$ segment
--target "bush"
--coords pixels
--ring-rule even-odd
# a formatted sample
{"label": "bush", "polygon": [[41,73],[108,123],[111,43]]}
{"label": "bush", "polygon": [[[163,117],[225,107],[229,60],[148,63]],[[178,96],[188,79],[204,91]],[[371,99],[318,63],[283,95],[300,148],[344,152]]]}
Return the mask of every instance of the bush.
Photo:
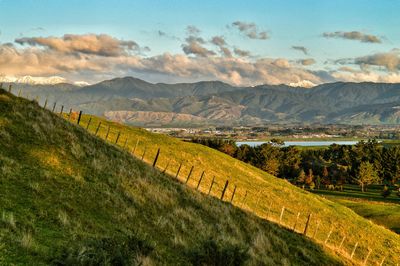
{"label": "bush", "polygon": [[248,252],[248,248],[241,245],[237,245],[229,243],[224,243],[218,242],[212,239],[208,239],[203,241],[192,249],[188,251],[188,256],[192,264],[196,266],[208,265],[217,266],[235,266],[244,265],[249,257]]}
{"label": "bush", "polygon": [[385,185],[381,193],[381,195],[385,198],[387,198],[391,193],[391,191],[389,187]]}

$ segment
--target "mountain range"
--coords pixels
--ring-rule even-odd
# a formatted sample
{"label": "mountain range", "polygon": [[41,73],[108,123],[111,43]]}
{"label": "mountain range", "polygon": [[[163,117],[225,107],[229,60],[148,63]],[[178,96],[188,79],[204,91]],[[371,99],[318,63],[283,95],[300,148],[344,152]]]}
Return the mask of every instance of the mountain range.
{"label": "mountain range", "polygon": [[14,84],[15,90],[20,89],[24,95],[32,98],[39,96],[42,102],[47,97],[49,102],[54,102],[69,107],[123,122],[144,126],[185,126],[208,125],[263,125],[269,123],[309,123],[372,124],[400,124],[400,84],[363,82],[359,83],[340,82],[323,84],[311,88],[295,87],[284,85],[263,85],[252,87],[238,87],[217,81],[208,81],[193,83],[168,84],[162,83],[155,84],[131,77],[108,80],[93,85],[79,86],[65,83],[37,85],[27,84]]}

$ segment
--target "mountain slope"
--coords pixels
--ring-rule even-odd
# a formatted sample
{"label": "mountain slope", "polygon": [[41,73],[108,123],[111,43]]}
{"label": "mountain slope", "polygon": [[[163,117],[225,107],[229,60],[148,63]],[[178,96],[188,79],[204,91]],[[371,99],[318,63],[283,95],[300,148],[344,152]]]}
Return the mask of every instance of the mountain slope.
{"label": "mountain slope", "polygon": [[[265,85],[254,87],[234,87],[224,83],[215,81],[176,84],[150,83],[130,77],[126,77],[101,82],[90,86],[80,87],[65,84],[32,86],[20,84],[15,85],[23,90],[25,96],[28,92],[31,97],[40,96],[43,103],[45,98],[66,105],[97,115],[103,115],[108,111],[123,111],[168,112],[180,114],[199,116],[204,119],[210,124],[252,125],[270,123],[268,122],[281,123],[300,122],[370,124],[377,124],[400,123],[400,114],[395,109],[383,108],[386,106],[400,106],[400,84],[372,83],[368,82],[360,83],[350,83],[342,82],[323,84],[309,89],[282,85]],[[367,106],[380,107],[368,110]],[[137,122],[132,120],[132,125]],[[141,120],[137,124],[143,124]]]}
{"label": "mountain slope", "polygon": [[[49,111],[43,110],[34,102],[15,97],[0,90],[0,240],[0,265],[137,265],[202,265],[206,264],[225,265],[275,265],[279,264],[314,265],[338,265],[347,260],[341,260],[310,240],[211,197],[207,197],[162,174],[133,157],[127,152],[87,133],[82,127],[73,125]],[[146,138],[148,133],[137,130]]]}

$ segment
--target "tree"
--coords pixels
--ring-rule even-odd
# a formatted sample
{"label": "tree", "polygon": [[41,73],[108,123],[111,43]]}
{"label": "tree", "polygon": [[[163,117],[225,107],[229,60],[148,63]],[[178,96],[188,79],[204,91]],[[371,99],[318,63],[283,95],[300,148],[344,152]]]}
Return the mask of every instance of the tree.
{"label": "tree", "polygon": [[296,180],[297,183],[299,184],[303,184],[303,188],[304,186],[304,182],[305,184],[306,177],[305,173],[303,169],[302,168]]}
{"label": "tree", "polygon": [[360,165],[359,171],[356,180],[359,185],[360,185],[362,193],[363,192],[365,191],[367,186],[374,183],[380,182],[380,179],[375,169],[374,168],[373,164],[372,164],[368,162],[362,162]]}

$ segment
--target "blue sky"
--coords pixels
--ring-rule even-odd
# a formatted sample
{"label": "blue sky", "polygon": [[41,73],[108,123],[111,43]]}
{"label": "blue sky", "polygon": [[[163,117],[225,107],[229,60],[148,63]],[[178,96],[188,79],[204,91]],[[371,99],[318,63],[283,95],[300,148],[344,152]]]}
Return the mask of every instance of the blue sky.
{"label": "blue sky", "polygon": [[[47,66],[48,71],[10,70],[3,68],[0,60],[0,75],[17,76],[25,75],[60,76],[72,81],[83,80],[95,82],[103,78],[124,75],[135,75],[154,82],[166,80],[172,82],[217,79],[236,84],[254,85],[260,83],[294,83],[309,79],[306,73],[300,75],[298,71],[303,71],[316,75],[310,82],[319,83],[337,80],[399,82],[397,72],[399,67],[398,58],[400,16],[396,13],[400,10],[400,1],[391,0],[373,1],[330,1],[326,0],[312,1],[180,1],[108,1],[12,0],[0,0],[0,44],[12,43],[13,49],[19,53],[42,53],[54,54],[54,48],[32,40],[16,43],[15,39],[28,38],[59,38],[64,41],[63,36],[68,33],[76,36],[104,34],[120,41],[133,41],[143,48],[148,46],[150,50],[142,49],[134,55],[125,55],[124,67],[104,69],[86,66],[99,61],[98,55],[90,54],[91,58],[85,57],[85,66],[65,70],[66,66]],[[200,32],[195,34],[197,38],[203,39],[198,44],[211,52],[207,65],[218,64],[218,70],[195,68],[195,64],[205,64],[205,56],[182,50],[191,34],[187,30],[188,25],[196,27]],[[184,65],[195,70],[191,73],[181,73],[173,71],[184,59],[179,56],[173,67],[165,66],[153,71],[137,65],[130,66],[134,60],[146,60],[138,65],[147,64],[154,68],[156,64],[163,65],[165,61],[160,62],[160,57],[166,54],[174,56],[183,55],[191,62]],[[224,47],[232,51],[236,48],[250,52],[251,56],[235,59],[246,66],[230,66],[228,70],[224,67],[227,63],[234,64],[233,59],[223,59],[219,52],[220,48],[209,42],[215,36],[222,37],[226,43]],[[253,25],[257,34],[265,31],[267,39],[250,38],[233,23],[240,22],[244,25]],[[248,67],[264,67],[266,72],[262,75],[255,73],[253,81]],[[273,62],[280,59],[286,60],[290,65],[277,63],[270,70],[264,61]],[[365,41],[362,36],[376,37],[379,42]],[[101,62],[111,59],[109,64],[118,64],[116,58],[103,58]],[[8,50],[8,57],[13,61],[16,69],[21,59],[12,59]],[[312,59],[314,63],[305,65],[299,62],[306,59]],[[307,55],[292,46],[300,46],[307,49]],[[294,80],[288,78],[291,72],[288,67],[294,69]],[[283,78],[276,67],[283,67]],[[264,59],[262,65],[254,63]],[[71,66],[79,63],[75,61],[71,61]],[[79,51],[81,56],[85,56],[85,52]],[[66,61],[75,59],[66,57]]]}

